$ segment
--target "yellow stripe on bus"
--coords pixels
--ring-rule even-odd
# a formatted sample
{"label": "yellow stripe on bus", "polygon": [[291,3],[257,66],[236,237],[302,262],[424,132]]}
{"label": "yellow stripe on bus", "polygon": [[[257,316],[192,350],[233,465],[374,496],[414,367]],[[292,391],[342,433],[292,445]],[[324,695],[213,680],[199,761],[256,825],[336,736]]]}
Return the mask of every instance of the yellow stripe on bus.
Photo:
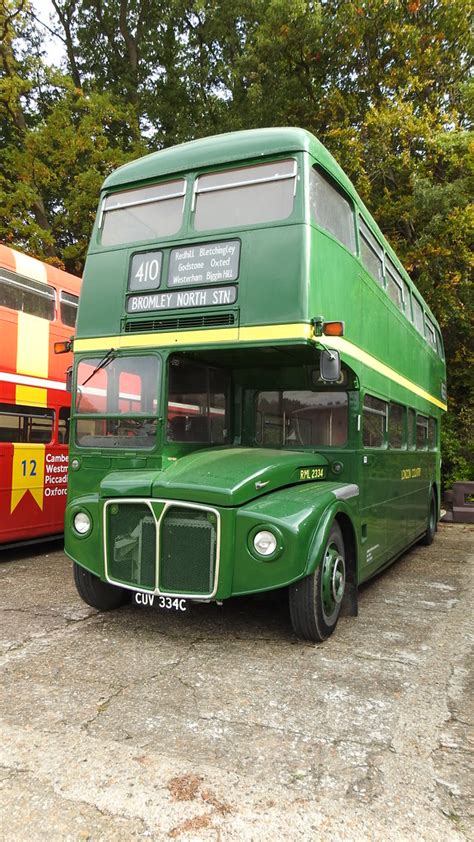
{"label": "yellow stripe on bus", "polygon": [[323,337],[324,344],[332,348],[350,356],[388,378],[442,409],[447,411],[447,405],[427,392],[416,384],[406,378],[395,370],[384,364],[352,343],[342,337],[331,337]]}
{"label": "yellow stripe on bus", "polygon": [[49,355],[49,321],[23,312],[18,312],[17,362],[17,373],[46,378],[48,377]]}
{"label": "yellow stripe on bus", "polygon": [[25,385],[16,385],[16,390],[15,399],[17,404],[43,407],[47,407],[47,389]]}
{"label": "yellow stripe on bus", "polygon": [[[111,348],[119,350],[125,348],[158,347],[170,347],[180,345],[191,345],[195,346],[226,342],[259,342],[273,340],[316,340],[312,326],[307,323],[293,323],[284,325],[263,325],[252,327],[231,328],[197,331],[182,331],[178,332],[112,336],[88,339],[75,339],[74,344],[74,351],[105,351]],[[433,396],[422,388],[349,341],[341,337],[323,336],[322,340],[325,345],[348,355],[442,409],[447,410],[447,404]]]}

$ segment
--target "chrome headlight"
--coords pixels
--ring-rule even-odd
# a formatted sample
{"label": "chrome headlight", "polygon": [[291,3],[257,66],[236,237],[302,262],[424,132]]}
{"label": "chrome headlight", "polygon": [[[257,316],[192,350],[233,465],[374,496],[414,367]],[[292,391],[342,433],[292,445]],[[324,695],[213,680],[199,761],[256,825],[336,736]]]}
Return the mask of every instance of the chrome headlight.
{"label": "chrome headlight", "polygon": [[78,534],[82,535],[86,535],[90,531],[91,527],[91,519],[89,515],[85,512],[79,512],[73,517],[73,522],[74,528]]}
{"label": "chrome headlight", "polygon": [[273,554],[277,548],[277,538],[273,533],[267,530],[264,530],[257,532],[253,539],[253,545],[256,552],[260,555],[265,557]]}

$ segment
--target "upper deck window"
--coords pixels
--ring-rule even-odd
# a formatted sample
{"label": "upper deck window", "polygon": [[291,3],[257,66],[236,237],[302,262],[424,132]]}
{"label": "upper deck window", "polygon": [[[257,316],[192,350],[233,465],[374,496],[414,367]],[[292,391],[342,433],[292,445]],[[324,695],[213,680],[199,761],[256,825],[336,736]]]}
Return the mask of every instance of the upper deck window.
{"label": "upper deck window", "polygon": [[383,288],[384,283],[383,280],[383,250],[362,218],[359,218],[360,248],[361,246],[361,259],[364,266],[368,271]]}
{"label": "upper deck window", "polygon": [[425,314],[425,335],[429,345],[435,350],[437,350],[436,331],[434,326],[428,317]]}
{"label": "upper deck window", "polygon": [[310,204],[312,217],[318,225],[333,235],[355,255],[356,250],[353,209],[349,201],[317,170],[313,168],[311,172],[310,187]]}
{"label": "upper deck window", "polygon": [[53,287],[38,282],[28,278],[24,278],[2,269],[0,276],[0,305],[16,311],[22,312],[52,321],[55,316],[55,291]]}
{"label": "upper deck window", "polygon": [[198,230],[211,230],[231,228],[286,219],[293,211],[296,188],[297,165],[295,159],[290,159],[202,175],[196,180],[194,203],[194,227]]}
{"label": "upper deck window", "polygon": [[78,303],[78,296],[62,291],[60,293],[60,314],[61,320],[65,326],[75,327],[77,317]]}
{"label": "upper deck window", "polygon": [[174,234],[180,229],[182,223],[186,183],[184,178],[168,182],[108,195],[103,201],[100,215],[101,241],[102,245],[110,246],[133,242],[140,242]]}
{"label": "upper deck window", "polygon": [[424,335],[424,326],[423,309],[417,298],[413,295],[413,301],[414,323],[416,328],[421,335]]}
{"label": "upper deck window", "polygon": [[386,259],[387,279],[387,291],[390,298],[402,312],[406,312],[408,316],[409,306],[409,294],[407,285],[388,256]]}

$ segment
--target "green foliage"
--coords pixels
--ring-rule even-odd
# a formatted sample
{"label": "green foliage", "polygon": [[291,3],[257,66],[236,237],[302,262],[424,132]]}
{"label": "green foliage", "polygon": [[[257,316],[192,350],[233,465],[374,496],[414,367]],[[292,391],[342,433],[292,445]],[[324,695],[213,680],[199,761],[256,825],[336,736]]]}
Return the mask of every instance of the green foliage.
{"label": "green foliage", "polygon": [[148,151],[214,133],[268,125],[300,125],[315,133],[341,163],[434,311],[443,329],[448,362],[450,411],[444,435],[446,481],[466,476],[472,459],[467,444],[472,423],[472,248],[472,86],[468,83],[472,56],[469,0],[176,0],[52,0],[54,11],[48,24],[64,44],[65,53],[61,69],[48,66],[43,49],[44,28],[39,24],[29,0],[0,0],[0,207],[0,237],[22,249],[79,272],[83,264],[102,179],[115,167]]}

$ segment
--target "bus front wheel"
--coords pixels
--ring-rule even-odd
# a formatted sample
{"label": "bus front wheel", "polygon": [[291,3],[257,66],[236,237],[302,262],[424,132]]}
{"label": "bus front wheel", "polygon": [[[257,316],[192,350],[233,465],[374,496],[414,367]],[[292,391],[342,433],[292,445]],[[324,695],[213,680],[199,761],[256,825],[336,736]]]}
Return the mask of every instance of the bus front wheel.
{"label": "bus front wheel", "polygon": [[82,600],[92,607],[102,611],[115,609],[127,603],[130,599],[130,595],[128,591],[122,588],[114,586],[104,582],[89,571],[74,562],[73,565],[74,579],[77,590]]}
{"label": "bus front wheel", "polygon": [[289,587],[289,603],[292,625],[297,636],[315,642],[322,642],[331,635],[337,624],[344,592],[346,578],[344,541],[339,525],[334,521],[331,529],[321,562],[313,573]]}

